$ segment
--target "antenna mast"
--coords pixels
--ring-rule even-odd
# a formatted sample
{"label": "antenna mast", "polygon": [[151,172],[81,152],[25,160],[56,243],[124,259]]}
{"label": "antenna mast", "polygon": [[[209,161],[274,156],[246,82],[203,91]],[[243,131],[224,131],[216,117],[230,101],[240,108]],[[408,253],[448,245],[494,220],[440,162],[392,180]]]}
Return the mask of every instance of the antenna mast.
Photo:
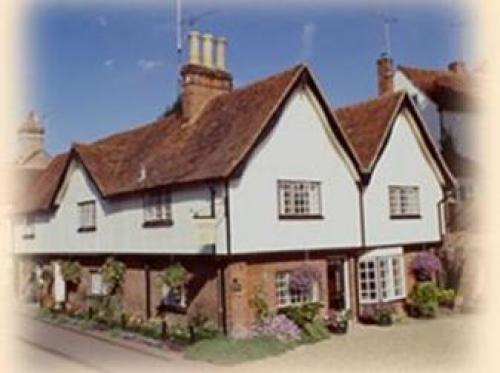
{"label": "antenna mast", "polygon": [[176,40],[177,54],[178,76],[178,83],[177,87],[178,91],[179,96],[181,92],[181,86],[182,82],[181,81],[180,72],[182,61],[182,7],[181,0],[176,0]]}
{"label": "antenna mast", "polygon": [[384,46],[385,50],[384,52],[388,55],[386,56],[391,57],[391,29],[392,25],[397,23],[398,19],[394,17],[383,16],[384,30]]}

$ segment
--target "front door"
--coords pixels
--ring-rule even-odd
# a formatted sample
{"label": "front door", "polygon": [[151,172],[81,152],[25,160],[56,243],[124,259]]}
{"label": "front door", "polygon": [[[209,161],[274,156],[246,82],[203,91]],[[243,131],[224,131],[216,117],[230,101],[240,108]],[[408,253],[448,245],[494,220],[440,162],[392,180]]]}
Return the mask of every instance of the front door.
{"label": "front door", "polygon": [[342,257],[335,257],[329,259],[328,264],[328,285],[329,305],[329,309],[338,310],[342,310],[346,308],[346,292],[344,266],[346,259]]}

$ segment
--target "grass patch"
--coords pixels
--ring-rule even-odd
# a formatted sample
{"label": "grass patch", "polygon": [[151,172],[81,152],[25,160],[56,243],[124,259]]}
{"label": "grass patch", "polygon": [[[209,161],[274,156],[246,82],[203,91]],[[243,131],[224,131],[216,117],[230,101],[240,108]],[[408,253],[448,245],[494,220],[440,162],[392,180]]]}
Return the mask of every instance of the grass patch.
{"label": "grass patch", "polygon": [[206,361],[214,364],[223,365],[231,365],[278,355],[283,353],[293,348],[295,344],[282,342],[274,338],[264,337],[257,337],[246,339],[234,339],[223,337],[217,337],[212,339],[203,340],[195,344],[188,349],[185,355],[187,359]]}

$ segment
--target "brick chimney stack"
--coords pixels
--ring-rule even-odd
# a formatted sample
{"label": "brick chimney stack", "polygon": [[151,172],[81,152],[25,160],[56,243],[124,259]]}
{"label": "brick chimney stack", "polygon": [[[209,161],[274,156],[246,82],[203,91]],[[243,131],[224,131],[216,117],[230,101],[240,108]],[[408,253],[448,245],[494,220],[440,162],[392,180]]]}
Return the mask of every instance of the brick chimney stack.
{"label": "brick chimney stack", "polygon": [[188,36],[189,40],[189,56],[188,63],[183,66],[181,70],[182,84],[181,103],[182,101],[182,113],[185,119],[189,119],[198,114],[211,99],[220,94],[228,92],[232,90],[232,76],[226,69],[225,65],[226,55],[226,39],[222,37],[215,38],[210,34],[205,34],[201,35],[196,31],[191,31]]}
{"label": "brick chimney stack", "polygon": [[453,61],[455,62],[451,62],[448,66],[449,71],[460,74],[464,74],[467,73],[466,65],[464,61]]}
{"label": "brick chimney stack", "polygon": [[394,92],[394,80],[393,82],[394,74],[394,70],[393,61],[388,54],[384,52],[377,61],[378,90],[379,95],[390,92]]}

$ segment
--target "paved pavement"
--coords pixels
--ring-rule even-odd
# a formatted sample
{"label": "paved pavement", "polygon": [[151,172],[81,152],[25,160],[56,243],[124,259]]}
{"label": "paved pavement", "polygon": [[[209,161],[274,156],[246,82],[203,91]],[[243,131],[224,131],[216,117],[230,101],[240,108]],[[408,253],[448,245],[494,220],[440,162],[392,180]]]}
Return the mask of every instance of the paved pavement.
{"label": "paved pavement", "polygon": [[[389,328],[355,325],[346,336],[333,336],[328,340],[314,345],[302,346],[283,355],[237,366],[238,372],[282,371],[293,372],[320,372],[324,371],[347,372],[410,372],[414,371],[439,372],[450,370],[463,371],[469,360],[471,348],[475,341],[474,332],[479,316],[465,315],[454,315],[438,319],[422,321],[409,319],[402,323]],[[143,372],[170,371],[223,372],[235,369],[178,359],[172,359],[156,357],[83,335],[35,320],[23,318],[22,321],[26,329],[32,331],[22,333],[21,346],[18,352],[19,372],[43,371],[60,372],[74,371],[79,372]]]}

